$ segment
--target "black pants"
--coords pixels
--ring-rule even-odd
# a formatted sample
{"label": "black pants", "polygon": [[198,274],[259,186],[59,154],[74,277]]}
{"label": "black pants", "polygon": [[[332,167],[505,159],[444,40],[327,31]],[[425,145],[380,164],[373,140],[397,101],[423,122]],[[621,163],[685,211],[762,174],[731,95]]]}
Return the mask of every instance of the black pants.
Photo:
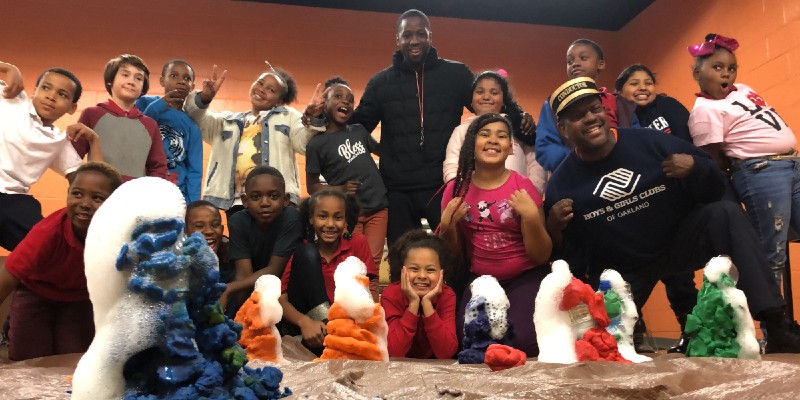
{"label": "black pants", "polygon": [[[289,301],[300,313],[305,314],[321,304],[333,300],[328,298],[323,275],[319,251],[314,244],[303,244],[296,249],[292,259],[289,281],[286,293]],[[301,334],[301,328],[284,320],[277,326],[283,335],[297,336]],[[304,340],[300,342],[310,351],[318,356],[322,354],[324,347],[312,347]]]}
{"label": "black pants", "polygon": [[[300,312],[305,314],[321,304],[333,300],[328,298],[322,271],[320,253],[314,244],[304,244],[297,247],[292,260],[288,286],[286,292],[290,303]],[[283,326],[283,334],[294,335],[300,334],[300,329],[295,325],[288,323]]]}
{"label": "black pants", "polygon": [[[644,306],[655,285],[662,277],[703,268],[710,259],[719,255],[728,255],[739,272],[738,288],[746,295],[751,313],[756,320],[762,311],[772,308],[781,307],[785,305],[759,242],[758,236],[744,212],[738,204],[728,201],[718,201],[701,207],[688,214],[681,222],[672,243],[661,262],[625,271],[618,271],[630,285],[634,302],[639,309]],[[678,299],[683,307],[693,307],[696,303],[696,294]],[[590,278],[593,282],[598,282],[601,271],[592,271]]]}
{"label": "black pants", "polygon": [[0,193],[0,246],[9,251],[13,251],[17,245],[21,242],[34,225],[43,219],[41,211],[41,204],[33,196],[24,194],[14,194]]}
{"label": "black pants", "polygon": [[[418,229],[422,227],[420,219],[425,218],[432,230],[436,229],[440,223],[442,194],[438,188],[412,191],[404,191],[390,190],[387,195],[389,203],[388,212],[387,243],[390,247],[406,232],[412,229]],[[394,272],[391,277],[392,282],[400,280],[399,270],[396,277]]]}

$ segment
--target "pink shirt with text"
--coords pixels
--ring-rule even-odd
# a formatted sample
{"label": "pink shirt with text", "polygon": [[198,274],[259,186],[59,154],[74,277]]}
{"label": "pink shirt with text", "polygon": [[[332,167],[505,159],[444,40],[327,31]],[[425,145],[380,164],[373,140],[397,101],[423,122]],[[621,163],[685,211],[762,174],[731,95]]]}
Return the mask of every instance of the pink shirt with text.
{"label": "pink shirt with text", "polygon": [[[521,230],[520,217],[507,201],[515,190],[526,190],[538,207],[542,207],[542,197],[531,181],[514,171],[511,171],[507,181],[496,189],[484,190],[471,185],[464,200],[470,209],[458,225],[468,245],[468,255],[471,262],[471,271],[477,275],[490,275],[500,280],[510,279],[524,271],[535,267],[526,254]],[[450,181],[444,192],[442,202],[443,210],[451,199],[454,181]]]}
{"label": "pink shirt with text", "polygon": [[732,158],[743,159],[787,153],[796,147],[797,142],[793,132],[773,108],[750,87],[742,84],[735,84],[736,90],[731,91],[726,98],[717,100],[704,97],[697,98],[689,120],[689,126],[695,145],[700,146],[721,142],[725,154]]}

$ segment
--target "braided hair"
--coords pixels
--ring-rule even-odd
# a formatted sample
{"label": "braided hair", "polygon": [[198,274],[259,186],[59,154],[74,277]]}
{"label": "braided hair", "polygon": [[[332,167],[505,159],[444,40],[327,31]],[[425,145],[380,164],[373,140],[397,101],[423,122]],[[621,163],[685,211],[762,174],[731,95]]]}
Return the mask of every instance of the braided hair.
{"label": "braided hair", "polygon": [[346,224],[344,237],[347,239],[351,238],[361,212],[361,207],[357,199],[354,195],[346,195],[339,191],[331,189],[325,189],[319,191],[302,202],[299,207],[300,214],[303,222],[303,239],[309,242],[314,242],[316,234],[314,227],[311,222],[311,217],[313,217],[316,207],[320,200],[325,197],[334,197],[340,200],[345,206],[345,220]]}
{"label": "braided hair", "polygon": [[511,123],[506,117],[501,114],[493,113],[487,113],[476,118],[468,127],[459,155],[458,170],[454,182],[452,197],[465,197],[471,183],[472,175],[475,170],[475,145],[478,132],[486,125],[496,122],[503,122],[511,129]]}

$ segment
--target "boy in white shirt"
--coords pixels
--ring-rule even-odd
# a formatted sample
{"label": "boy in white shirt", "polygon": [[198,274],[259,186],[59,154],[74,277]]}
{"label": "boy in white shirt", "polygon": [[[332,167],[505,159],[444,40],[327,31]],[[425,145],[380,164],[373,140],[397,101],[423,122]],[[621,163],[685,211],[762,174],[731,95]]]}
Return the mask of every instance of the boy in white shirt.
{"label": "boy in white shirt", "polygon": [[0,61],[0,73],[4,73],[7,83],[0,80],[0,89],[4,95],[0,99],[0,246],[11,252],[36,223],[42,219],[40,203],[28,193],[31,185],[40,178],[48,167],[68,177],[83,162],[68,141],[82,137],[94,143],[98,140],[97,135],[83,124],[70,125],[65,132],[52,124],[64,114],[75,112],[82,89],[80,82],[71,72],[58,68],[48,69],[38,77],[33,95],[29,97],[23,90],[23,81],[19,70],[13,65]]}

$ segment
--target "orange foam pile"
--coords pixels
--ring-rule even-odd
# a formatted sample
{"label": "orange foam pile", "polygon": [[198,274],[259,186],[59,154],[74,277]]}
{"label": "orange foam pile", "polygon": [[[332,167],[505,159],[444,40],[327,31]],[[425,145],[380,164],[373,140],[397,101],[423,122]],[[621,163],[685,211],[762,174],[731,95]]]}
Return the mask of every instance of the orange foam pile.
{"label": "orange foam pile", "polygon": [[328,314],[327,335],[324,341],[325,350],[317,361],[338,359],[383,361],[382,353],[378,343],[378,337],[375,333],[382,322],[384,317],[382,308],[379,303],[374,305],[373,315],[361,323],[358,323],[348,316],[344,308],[335,302],[331,307]]}
{"label": "orange foam pile", "polygon": [[260,299],[260,294],[254,291],[237,313],[234,320],[242,325],[243,329],[238,343],[245,349],[248,359],[275,362],[279,362],[277,354],[277,349],[279,345],[278,338],[272,331],[272,327],[265,324],[261,319],[259,303]]}

